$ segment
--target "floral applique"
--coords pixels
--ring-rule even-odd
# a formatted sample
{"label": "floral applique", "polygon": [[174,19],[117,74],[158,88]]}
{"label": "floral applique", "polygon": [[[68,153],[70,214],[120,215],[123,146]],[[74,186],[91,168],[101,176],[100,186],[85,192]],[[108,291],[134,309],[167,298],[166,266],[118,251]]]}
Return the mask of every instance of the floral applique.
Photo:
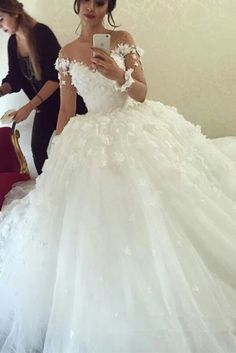
{"label": "floral applique", "polygon": [[117,47],[113,50],[112,51],[112,55],[116,55],[122,60],[124,60],[124,57],[130,54],[132,58],[134,67],[137,67],[143,64],[141,59],[144,54],[144,50],[139,47],[135,45],[130,45],[126,43],[121,43],[117,45]]}

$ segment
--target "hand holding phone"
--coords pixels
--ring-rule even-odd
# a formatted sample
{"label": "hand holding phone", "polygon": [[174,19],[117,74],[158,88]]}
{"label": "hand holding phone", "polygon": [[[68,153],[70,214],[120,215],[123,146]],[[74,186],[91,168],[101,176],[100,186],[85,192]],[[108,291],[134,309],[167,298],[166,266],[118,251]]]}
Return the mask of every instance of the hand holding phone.
{"label": "hand holding phone", "polygon": [[[111,39],[111,35],[107,33],[105,34],[94,34],[93,37],[93,43],[94,53],[93,58],[91,58],[92,65],[90,66],[96,71],[97,71],[107,78],[111,80],[117,80],[117,78],[121,76],[120,70],[121,72],[122,70],[122,80],[123,78],[123,70],[119,67],[115,61],[110,55]],[[98,50],[95,49],[100,49]]]}
{"label": "hand holding phone", "polygon": [[96,48],[100,49],[104,51],[108,54],[110,54],[110,34],[94,34],[93,37],[93,47]]}

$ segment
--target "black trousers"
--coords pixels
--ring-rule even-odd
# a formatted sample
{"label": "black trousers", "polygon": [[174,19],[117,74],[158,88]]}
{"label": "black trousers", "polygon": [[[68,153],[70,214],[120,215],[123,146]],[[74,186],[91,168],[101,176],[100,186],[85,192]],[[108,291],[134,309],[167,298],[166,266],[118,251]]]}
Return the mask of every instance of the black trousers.
{"label": "black trousers", "polygon": [[[51,137],[56,127],[59,108],[58,104],[55,106],[45,106],[37,110],[35,115],[33,124],[31,142],[31,146],[33,157],[34,162],[38,175],[42,173],[43,164],[48,157],[47,152],[48,145]],[[79,95],[77,98],[77,105],[76,114],[84,114],[88,111],[83,100]]]}
{"label": "black trousers", "polygon": [[34,119],[32,131],[31,142],[31,146],[33,157],[34,163],[38,174],[41,174],[43,165],[48,156],[47,155],[47,150],[50,139],[56,127],[58,112],[54,110],[43,108],[37,110]]}

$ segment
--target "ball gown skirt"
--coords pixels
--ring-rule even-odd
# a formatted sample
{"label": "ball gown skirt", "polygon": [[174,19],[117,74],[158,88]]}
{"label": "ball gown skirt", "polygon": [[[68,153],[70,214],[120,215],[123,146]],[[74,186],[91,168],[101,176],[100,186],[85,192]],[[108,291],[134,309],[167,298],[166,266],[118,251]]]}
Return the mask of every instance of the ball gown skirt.
{"label": "ball gown skirt", "polygon": [[[103,86],[107,109],[102,111],[90,109],[86,115],[73,117],[60,135],[54,138],[49,158],[45,164],[43,174],[37,178],[35,187],[22,199],[12,201],[1,214],[0,225],[1,257],[0,294],[0,353],[236,353],[236,171],[234,163],[201,134],[200,129],[187,122],[175,109],[157,102],[147,101],[142,104],[129,103],[116,107],[114,102],[107,99],[111,88],[97,73],[89,72],[79,65],[76,70],[85,75],[95,75],[98,88]],[[96,99],[87,88],[95,82],[88,79],[84,81],[84,96],[89,95],[85,105],[96,104]]]}

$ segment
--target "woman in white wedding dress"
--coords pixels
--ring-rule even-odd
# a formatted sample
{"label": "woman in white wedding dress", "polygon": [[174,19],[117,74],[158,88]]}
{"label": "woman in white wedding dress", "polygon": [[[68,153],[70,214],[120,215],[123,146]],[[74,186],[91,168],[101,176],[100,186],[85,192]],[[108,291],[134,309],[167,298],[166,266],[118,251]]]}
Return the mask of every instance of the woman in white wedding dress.
{"label": "woman in white wedding dress", "polygon": [[[235,165],[193,126],[174,109],[157,102],[145,101],[146,87],[140,56],[143,52],[136,47],[131,36],[123,31],[109,31],[103,27],[103,19],[107,13],[111,22],[116,0],[75,0],[74,8],[80,17],[82,30],[79,38],[63,48],[57,61],[61,84],[61,106],[57,130],[43,173],[37,180],[35,189],[22,199],[14,201],[1,212],[0,227],[1,255],[0,296],[0,353],[236,353],[236,248]],[[92,48],[93,33],[111,33],[111,54]],[[76,92],[83,96],[89,112],[84,116],[75,116]]]}

